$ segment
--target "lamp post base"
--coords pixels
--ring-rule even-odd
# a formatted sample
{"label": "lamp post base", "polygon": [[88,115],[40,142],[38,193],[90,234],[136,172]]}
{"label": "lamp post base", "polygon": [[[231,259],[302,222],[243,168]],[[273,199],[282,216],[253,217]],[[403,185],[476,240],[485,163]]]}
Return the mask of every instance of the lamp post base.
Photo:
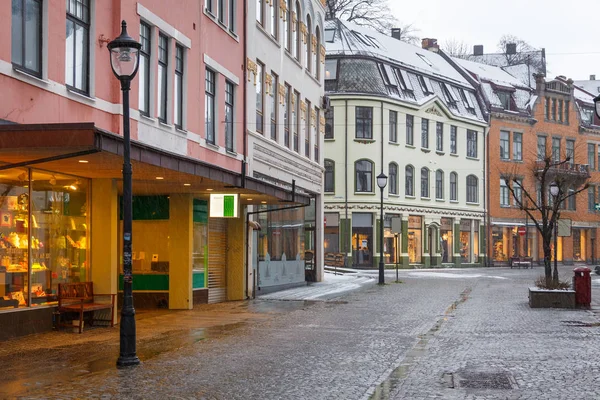
{"label": "lamp post base", "polygon": [[384,285],[385,283],[384,267],[384,263],[380,261],[379,266],[379,280],[378,284],[380,285]]}
{"label": "lamp post base", "polygon": [[136,355],[132,355],[134,356],[120,356],[117,361],[117,367],[126,367],[131,366],[138,365],[141,363],[139,359]]}

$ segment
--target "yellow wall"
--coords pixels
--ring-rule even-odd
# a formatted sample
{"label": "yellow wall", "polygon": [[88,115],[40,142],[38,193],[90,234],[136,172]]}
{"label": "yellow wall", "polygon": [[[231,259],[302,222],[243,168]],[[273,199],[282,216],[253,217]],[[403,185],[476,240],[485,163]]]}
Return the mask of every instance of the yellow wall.
{"label": "yellow wall", "polygon": [[[94,284],[94,291],[98,293],[113,294],[117,294],[117,262],[118,258],[117,247],[117,209],[117,195],[116,182],[111,179],[93,179],[91,188],[91,278]],[[117,322],[117,313],[115,309],[114,318],[114,322]]]}
{"label": "yellow wall", "polygon": [[244,250],[245,239],[244,235],[245,231],[245,221],[243,217],[228,219],[228,223],[227,228],[228,232],[227,237],[227,245],[228,249],[227,256],[227,296],[228,300],[239,300],[244,299],[244,288],[246,276],[245,273],[245,248]]}
{"label": "yellow wall", "polygon": [[169,309],[193,309],[192,292],[192,245],[193,241],[192,228],[192,196],[189,194],[170,195],[169,246]]}

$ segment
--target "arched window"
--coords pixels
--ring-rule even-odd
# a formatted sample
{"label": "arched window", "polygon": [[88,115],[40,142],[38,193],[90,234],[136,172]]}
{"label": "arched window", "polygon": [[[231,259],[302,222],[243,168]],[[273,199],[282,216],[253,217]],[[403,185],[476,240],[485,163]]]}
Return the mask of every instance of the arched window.
{"label": "arched window", "polygon": [[321,79],[320,78],[320,39],[320,33],[319,26],[316,26],[315,36],[316,38],[316,45],[314,51],[315,51],[314,62],[314,75],[317,80]]}
{"label": "arched window", "polygon": [[311,54],[312,48],[311,40],[312,24],[311,20],[310,15],[307,15],[307,40],[305,65],[307,70],[310,72],[311,71],[312,63],[312,58]]}
{"label": "arched window", "polygon": [[477,203],[478,201],[478,181],[477,177],[473,175],[469,175],[468,177],[467,175],[467,202],[473,203]]}
{"label": "arched window", "polygon": [[429,169],[425,167],[424,166],[421,170],[421,197],[429,198]]}
{"label": "arched window", "polygon": [[368,160],[360,160],[355,163],[355,192],[373,192],[372,181],[373,183],[373,163]]}
{"label": "arched window", "polygon": [[398,165],[395,163],[390,163],[389,166],[389,193],[392,194],[398,194]]}
{"label": "arched window", "polygon": [[294,23],[293,29],[292,48],[293,48],[292,52],[295,58],[299,61],[300,59],[300,53],[301,49],[300,42],[300,27],[301,15],[300,6],[299,2],[295,2],[295,10],[296,22],[292,21],[293,25]]}
{"label": "arched window", "polygon": [[441,170],[437,170],[436,173],[436,180],[435,189],[436,199],[443,199],[444,197],[444,172]]}
{"label": "arched window", "polygon": [[457,185],[457,181],[458,181],[456,172],[451,172],[450,175],[450,200],[453,201],[457,201],[457,192],[458,194]]}
{"label": "arched window", "polygon": [[334,182],[335,166],[334,160],[326,159],[324,161],[325,172],[324,173],[324,192],[334,193],[334,188],[335,180]]}
{"label": "arched window", "polygon": [[291,46],[291,0],[286,0],[286,10],[285,14],[284,33],[284,41],[285,49],[290,52]]}
{"label": "arched window", "polygon": [[405,168],[405,196],[414,196],[414,169],[412,166],[408,165]]}

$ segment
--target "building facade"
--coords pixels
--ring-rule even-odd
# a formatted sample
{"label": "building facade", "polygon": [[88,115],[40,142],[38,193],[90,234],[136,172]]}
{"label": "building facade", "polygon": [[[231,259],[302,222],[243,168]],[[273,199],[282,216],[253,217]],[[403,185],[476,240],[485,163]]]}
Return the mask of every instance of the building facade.
{"label": "building facade", "polygon": [[[435,40],[424,39],[423,44],[429,51],[346,22],[330,20],[325,23],[325,40],[327,55],[325,70],[325,84],[331,107],[326,115],[324,158],[325,174],[325,252],[346,254],[348,266],[372,268],[378,264],[381,242],[386,265],[398,262],[403,266],[483,265],[485,261],[484,237],[485,225],[485,148],[487,125],[473,86],[440,55]],[[388,176],[387,185],[381,195],[376,178],[381,172]],[[383,202],[384,238],[379,236],[381,203]],[[393,230],[394,218],[401,223],[401,229]]]}
{"label": "building facade", "polygon": [[[311,200],[297,206],[285,202],[253,208],[251,219],[259,223],[261,228],[255,235],[256,256],[250,256],[255,276],[251,281],[259,294],[286,287],[304,284],[306,278],[319,281],[323,278],[323,201],[322,197],[323,95],[324,46],[322,42],[324,14],[324,3],[318,0],[257,0],[249,2],[247,28],[247,86],[246,109],[249,162],[248,176],[291,192],[293,196],[302,195]],[[305,262],[313,271],[305,275]]]}

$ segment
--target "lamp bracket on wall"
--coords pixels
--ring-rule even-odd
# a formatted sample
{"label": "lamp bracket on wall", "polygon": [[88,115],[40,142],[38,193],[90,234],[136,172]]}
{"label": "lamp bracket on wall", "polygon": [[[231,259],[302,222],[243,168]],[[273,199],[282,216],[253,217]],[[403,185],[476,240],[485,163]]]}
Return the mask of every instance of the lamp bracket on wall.
{"label": "lamp bracket on wall", "polygon": [[100,34],[99,39],[98,37],[99,46],[102,48],[105,43],[108,43],[112,40],[110,39],[105,37],[104,34]]}

